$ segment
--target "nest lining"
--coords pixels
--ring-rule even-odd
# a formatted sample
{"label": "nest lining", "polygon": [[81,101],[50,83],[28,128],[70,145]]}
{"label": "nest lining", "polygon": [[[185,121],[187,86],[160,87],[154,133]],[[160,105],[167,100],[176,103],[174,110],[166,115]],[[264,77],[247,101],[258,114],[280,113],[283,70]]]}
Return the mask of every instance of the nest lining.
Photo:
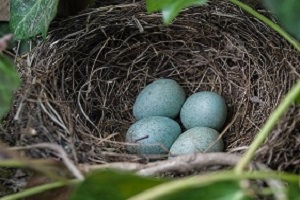
{"label": "nest lining", "polygon": [[[176,80],[189,95],[202,90],[215,91],[224,97],[228,106],[229,116],[222,133],[227,152],[243,152],[251,142],[274,108],[299,77],[299,53],[267,26],[244,13],[240,9],[225,1],[217,0],[203,6],[186,9],[170,26],[163,25],[159,14],[146,14],[143,3],[126,4],[89,10],[76,16],[53,24],[52,30],[45,41],[35,49],[29,58],[30,68],[18,68],[23,75],[22,89],[16,94],[15,105],[8,117],[1,135],[3,139],[15,145],[26,145],[44,142],[56,143],[62,146],[76,162],[93,164],[120,161],[141,162],[145,157],[127,154],[124,150],[124,135],[131,124],[135,122],[132,112],[132,106],[138,93],[147,85],[158,78],[170,78]],[[256,159],[265,163],[273,169],[295,171],[299,170],[300,154],[299,124],[300,114],[298,107],[292,107],[281,121],[257,154]],[[33,157],[54,157],[48,150],[33,149],[28,153]],[[12,120],[16,115],[18,120]]]}

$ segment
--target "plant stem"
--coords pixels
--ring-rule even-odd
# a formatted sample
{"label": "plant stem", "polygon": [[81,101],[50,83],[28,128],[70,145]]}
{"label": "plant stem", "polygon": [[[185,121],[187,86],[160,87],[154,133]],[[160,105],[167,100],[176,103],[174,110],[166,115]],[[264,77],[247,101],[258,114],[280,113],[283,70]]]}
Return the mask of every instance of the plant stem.
{"label": "plant stem", "polygon": [[53,162],[52,162],[48,160],[38,159],[40,160],[28,160],[17,158],[11,158],[13,159],[1,160],[0,165],[0,167],[5,167],[18,168],[16,167],[23,168],[39,168],[37,167],[43,168],[43,166],[46,166],[53,165]]}
{"label": "plant stem", "polygon": [[18,168],[16,167],[20,168],[24,168],[27,167],[25,163],[23,161],[12,159],[8,160],[1,160],[0,165],[0,167],[11,167]]}
{"label": "plant stem", "polygon": [[296,40],[284,30],[277,24],[272,21],[263,15],[259,13],[246,4],[241,2],[238,0],[228,0],[232,3],[236,5],[244,10],[255,17],[256,18],[260,20],[270,27],[284,38],[295,48],[299,51],[300,51],[300,45],[298,41]]}
{"label": "plant stem", "polygon": [[43,192],[53,189],[69,185],[74,185],[80,183],[81,181],[77,179],[73,179],[75,180],[66,181],[62,182],[62,181],[55,182],[34,187],[27,189],[24,190],[18,193],[10,195],[0,198],[0,200],[15,200],[27,197],[33,195]]}
{"label": "plant stem", "polygon": [[159,185],[149,189],[130,198],[127,200],[145,200],[164,199],[165,196],[171,194],[175,192],[179,192],[183,190],[193,188],[197,188],[201,189],[201,187],[207,185],[222,181],[237,181],[245,179],[277,179],[286,181],[292,183],[299,183],[299,176],[291,174],[284,173],[264,172],[259,171],[251,172],[245,172],[242,174],[236,174],[232,171],[224,171],[222,172],[212,173],[178,180],[165,183]]}
{"label": "plant stem", "polygon": [[268,135],[279,120],[281,117],[295,101],[298,96],[299,98],[300,92],[300,80],[299,80],[296,85],[292,88],[283,100],[275,110],[273,111],[263,127],[258,133],[255,137],[249,148],[245,154],[240,160],[235,167],[235,170],[237,174],[241,174],[243,170],[249,163],[254,156],[256,151],[263,142],[264,142]]}

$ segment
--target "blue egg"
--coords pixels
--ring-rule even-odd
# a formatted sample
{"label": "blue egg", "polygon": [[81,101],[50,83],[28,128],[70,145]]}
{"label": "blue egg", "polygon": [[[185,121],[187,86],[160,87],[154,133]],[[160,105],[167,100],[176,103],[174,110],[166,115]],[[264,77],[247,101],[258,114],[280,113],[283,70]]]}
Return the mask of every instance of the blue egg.
{"label": "blue egg", "polygon": [[135,144],[137,145],[127,145],[126,148],[128,152],[138,154],[167,154],[170,148],[181,132],[180,127],[177,122],[167,117],[157,116],[150,116],[152,117],[147,117],[140,120],[131,126],[127,132],[126,137],[126,142]]}
{"label": "blue egg", "polygon": [[133,114],[137,120],[139,120],[145,117],[152,116],[163,116],[167,117],[174,118],[179,114],[181,108],[185,101],[186,97],[185,93],[183,89],[176,81],[169,79],[158,79],[144,88],[140,93],[137,98],[133,106]]}
{"label": "blue egg", "polygon": [[188,97],[186,101],[182,107],[180,113],[180,117],[181,121],[185,128],[189,129],[195,127],[208,127],[212,128],[216,130],[220,130],[223,126],[226,120],[227,114],[227,107],[225,101],[221,96],[213,92],[205,91],[203,92],[199,92],[192,95]]}
{"label": "blue egg", "polygon": [[222,152],[224,147],[222,138],[221,137],[218,141],[219,134],[216,130],[206,127],[195,127],[193,128],[188,130],[181,134],[176,140],[173,144],[170,150],[170,155],[178,155],[191,153],[202,152],[202,153],[207,152]]}

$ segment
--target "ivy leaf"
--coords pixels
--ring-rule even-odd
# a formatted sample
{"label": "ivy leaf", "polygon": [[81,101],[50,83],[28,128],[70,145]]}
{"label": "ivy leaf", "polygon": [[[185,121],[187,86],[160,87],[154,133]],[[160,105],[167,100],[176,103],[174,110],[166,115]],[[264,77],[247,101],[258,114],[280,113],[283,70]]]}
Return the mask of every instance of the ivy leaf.
{"label": "ivy leaf", "polygon": [[11,7],[10,26],[16,40],[24,39],[28,39],[42,33],[42,35],[45,39],[47,33],[50,22],[55,17],[59,0],[11,0]]}
{"label": "ivy leaf", "polygon": [[300,39],[300,1],[298,0],[264,0],[266,7],[275,14],[287,30],[288,31],[292,34],[298,39]]}
{"label": "ivy leaf", "polygon": [[106,200],[124,200],[143,191],[144,190],[162,183],[166,182],[166,180],[162,179],[153,178],[145,177],[138,176],[131,173],[125,172],[107,170],[103,171],[96,171],[87,176],[83,183],[76,189],[71,198],[71,200],[99,200],[97,199]]}
{"label": "ivy leaf", "polygon": [[18,88],[20,80],[12,62],[2,55],[0,55],[0,119],[4,116],[9,109],[10,107],[12,96],[12,92],[16,89]]}
{"label": "ivy leaf", "polygon": [[151,12],[162,11],[162,14],[164,23],[168,24],[172,22],[181,10],[185,8],[190,6],[201,5],[205,4],[208,1],[206,0],[146,0],[146,3],[148,12]]}

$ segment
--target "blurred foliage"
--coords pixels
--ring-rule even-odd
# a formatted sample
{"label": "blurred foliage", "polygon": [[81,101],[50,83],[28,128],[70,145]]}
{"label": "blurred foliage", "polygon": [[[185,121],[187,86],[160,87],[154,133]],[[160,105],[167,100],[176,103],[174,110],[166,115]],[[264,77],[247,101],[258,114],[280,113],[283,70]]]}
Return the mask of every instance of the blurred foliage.
{"label": "blurred foliage", "polygon": [[252,198],[246,194],[244,190],[240,187],[238,182],[236,181],[219,181],[221,182],[212,183],[208,185],[202,186],[196,186],[188,187],[182,190],[178,190],[171,193],[166,193],[166,195],[160,197],[155,200],[171,200],[178,199],[197,200],[201,199],[214,200],[250,200],[254,198]]}
{"label": "blurred foliage", "polygon": [[160,1],[154,0],[146,0],[146,3],[148,12],[150,12],[161,11],[162,13],[164,23],[166,23],[168,24],[172,22],[182,9],[183,9],[189,6],[200,5],[202,5],[208,1],[206,0],[158,0]]}
{"label": "blurred foliage", "polygon": [[9,109],[11,104],[12,94],[13,91],[18,88],[20,80],[14,66],[13,62],[3,55],[0,54],[0,106],[0,119],[4,116]]}
{"label": "blurred foliage", "polygon": [[144,177],[138,176],[131,173],[118,171],[104,170],[106,171],[97,171],[93,172],[87,176],[85,180],[76,190],[70,200],[99,200],[97,199],[106,200],[122,200],[126,199],[143,191],[149,188],[165,182],[167,180],[154,178]]}
{"label": "blurred foliage", "polygon": [[285,28],[299,40],[300,38],[300,1],[298,0],[264,0],[266,7],[276,15]]}

